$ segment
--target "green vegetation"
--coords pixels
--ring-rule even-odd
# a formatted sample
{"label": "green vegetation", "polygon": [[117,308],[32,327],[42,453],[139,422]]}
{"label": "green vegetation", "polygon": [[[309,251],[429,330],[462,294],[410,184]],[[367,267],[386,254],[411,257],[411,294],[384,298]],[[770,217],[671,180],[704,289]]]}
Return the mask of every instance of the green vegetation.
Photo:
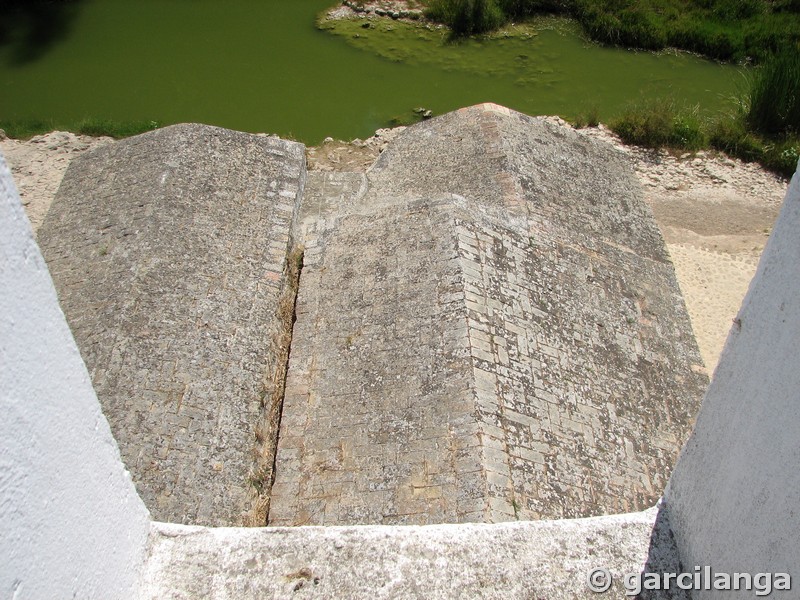
{"label": "green vegetation", "polygon": [[649,147],[663,147],[690,152],[710,147],[746,161],[756,161],[776,172],[789,176],[795,172],[800,152],[800,49],[794,47],[785,50],[767,61],[752,77],[748,94],[742,99],[737,111],[709,122],[700,118],[696,107],[680,106],[671,101],[646,102],[629,107],[621,117],[611,122],[610,127],[626,143]]}
{"label": "green vegetation", "polygon": [[612,121],[611,128],[626,143],[655,148],[664,147],[683,150],[696,151],[708,146],[708,140],[703,121],[699,118],[697,107],[683,107],[670,100],[657,100],[634,105],[628,108],[620,118]]}
{"label": "green vegetation", "polygon": [[161,125],[155,121],[142,121],[120,122],[111,120],[83,119],[76,126],[75,131],[81,134],[95,136],[109,136],[117,139],[121,138],[128,137],[156,129]]}
{"label": "green vegetation", "polygon": [[695,52],[723,61],[762,61],[781,48],[795,45],[800,39],[800,0],[479,0],[432,0],[426,13],[429,18],[449,25],[456,36],[485,32],[507,21],[517,20],[544,13],[566,14],[576,19],[590,38],[605,44],[654,50],[672,47]]}
{"label": "green vegetation", "polygon": [[498,28],[506,21],[506,17],[494,0],[436,0],[428,9],[427,16],[436,21],[447,23],[455,36],[465,36],[484,33]]}
{"label": "green vegetation", "polygon": [[407,22],[376,18],[365,24],[363,19],[320,20],[317,26],[363,52],[386,59],[381,69],[387,73],[413,72],[419,80],[415,87],[416,96],[399,108],[392,108],[377,126],[413,123],[414,117],[408,109],[423,104],[437,115],[465,105],[489,100],[528,114],[557,114],[572,117],[593,107],[586,115],[590,122],[607,121],[618,114],[623,104],[643,92],[650,97],[661,97],[673,94],[692,104],[700,104],[708,114],[731,109],[731,100],[741,79],[741,67],[713,63],[684,53],[632,53],[626,50],[587,43],[578,23],[565,17],[540,16],[515,25],[509,24],[489,34],[464,38],[452,44],[447,30],[427,22]]}
{"label": "green vegetation", "polygon": [[7,120],[0,120],[0,129],[4,130],[7,136],[16,139],[26,139],[55,130],[63,130],[85,135],[96,136],[108,136],[118,139],[135,135],[155,129],[161,126],[157,121],[118,121],[102,119],[85,118],[77,122],[63,123],[52,120],[29,119]]}
{"label": "green vegetation", "polygon": [[[665,148],[678,151],[695,151],[703,149],[714,149],[749,162],[758,162],[769,169],[786,176],[791,176],[795,171],[800,153],[800,136],[783,136],[776,138],[762,135],[747,129],[740,117],[729,118],[708,122],[697,118],[696,107],[668,108],[646,104],[632,107],[621,117],[611,122],[610,127],[626,143],[648,147]],[[665,110],[654,114],[653,110]]]}
{"label": "green vegetation", "polygon": [[579,128],[590,127],[597,127],[600,123],[599,109],[595,106],[593,106],[588,109],[580,113],[575,117],[571,119],[571,121],[575,127]]}
{"label": "green vegetation", "polygon": [[757,75],[751,88],[747,121],[750,126],[756,130],[768,135],[800,134],[800,47],[796,45],[785,49],[768,61]]}
{"label": "green vegetation", "polygon": [[18,119],[16,120],[0,120],[0,127],[8,137],[16,139],[27,140],[34,136],[52,131],[58,128],[53,120],[29,119]]}

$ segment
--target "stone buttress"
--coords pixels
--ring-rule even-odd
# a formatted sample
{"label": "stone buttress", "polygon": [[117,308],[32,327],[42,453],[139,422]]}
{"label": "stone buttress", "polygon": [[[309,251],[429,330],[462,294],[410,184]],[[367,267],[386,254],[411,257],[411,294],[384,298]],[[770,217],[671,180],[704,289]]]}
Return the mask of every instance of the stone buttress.
{"label": "stone buttress", "polygon": [[[360,186],[340,179],[328,207],[311,192],[302,219],[307,254],[300,287],[269,521],[270,525],[404,524],[574,517],[640,510],[656,503],[691,424],[707,382],[676,280],[661,237],[632,172],[619,153],[557,125],[489,104],[454,112],[408,129],[384,152]],[[315,187],[331,186],[331,178],[323,176]]]}
{"label": "stone buttress", "polygon": [[122,141],[87,153],[71,163],[38,238],[59,294],[59,298],[125,462],[146,505],[157,520],[210,525],[240,525],[251,508],[253,456],[259,419],[279,365],[276,330],[282,327],[276,309],[286,284],[286,257],[306,174],[302,144],[199,125],[176,125]]}
{"label": "stone buttress", "polygon": [[[271,525],[478,522],[586,516],[640,510],[656,503],[691,424],[707,382],[665,245],[623,155],[558,124],[483,104],[407,128],[366,173],[306,173],[302,144],[193,124],[170,127],[92,151],[72,163],[38,237],[65,311],[124,459],[148,508],[157,520],[213,525],[252,524],[254,493]],[[305,247],[296,304],[287,259],[298,244]],[[283,396],[287,331],[286,307],[295,306],[295,320]],[[280,422],[263,418],[283,401]],[[263,440],[278,435],[276,456]]]}

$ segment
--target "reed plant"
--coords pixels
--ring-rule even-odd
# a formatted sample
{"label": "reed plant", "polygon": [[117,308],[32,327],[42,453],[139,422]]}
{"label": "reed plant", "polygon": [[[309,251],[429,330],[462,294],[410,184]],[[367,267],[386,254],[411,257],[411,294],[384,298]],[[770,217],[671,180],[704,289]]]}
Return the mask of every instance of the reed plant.
{"label": "reed plant", "polygon": [[747,115],[747,123],[753,130],[768,136],[782,136],[800,134],[800,48],[796,45],[785,48],[770,59],[756,72],[751,85],[749,97],[749,109]]}

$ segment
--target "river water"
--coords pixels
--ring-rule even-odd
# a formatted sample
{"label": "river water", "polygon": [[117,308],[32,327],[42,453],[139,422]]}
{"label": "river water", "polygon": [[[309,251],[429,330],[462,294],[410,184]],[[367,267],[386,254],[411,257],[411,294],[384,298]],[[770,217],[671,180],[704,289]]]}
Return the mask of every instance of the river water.
{"label": "river water", "polygon": [[604,120],[620,112],[625,103],[639,98],[673,96],[710,114],[732,109],[732,97],[744,86],[741,69],[685,55],[645,53],[603,48],[585,41],[570,24],[548,18],[524,29],[512,29],[508,38],[448,44],[443,31],[408,27],[391,21],[370,29],[347,25],[335,33],[316,29],[314,16],[336,0],[81,0],[43,35],[25,37],[24,22],[0,46],[0,119],[46,118],[65,127],[85,117],[120,120],[154,120],[161,123],[200,122],[248,131],[276,133],[312,144],[327,136],[345,139],[365,137],[395,117],[405,117],[418,105],[440,113],[479,102],[493,101],[530,114],[557,114],[570,117],[594,107]]}

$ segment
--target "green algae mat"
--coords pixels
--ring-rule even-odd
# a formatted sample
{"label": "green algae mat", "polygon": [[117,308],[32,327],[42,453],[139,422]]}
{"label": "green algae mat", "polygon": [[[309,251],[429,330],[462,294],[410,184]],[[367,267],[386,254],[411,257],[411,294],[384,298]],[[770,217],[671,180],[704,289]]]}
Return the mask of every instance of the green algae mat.
{"label": "green algae mat", "polygon": [[51,14],[42,25],[42,15],[18,14],[3,17],[11,25],[0,43],[0,121],[44,120],[56,127],[69,127],[85,118],[116,121],[199,122],[247,131],[274,133],[313,144],[328,136],[345,139],[368,136],[377,128],[412,118],[414,107],[424,107],[436,114],[489,100],[529,114],[557,114],[570,118],[592,110],[605,120],[620,112],[626,103],[646,98],[671,97],[711,114],[734,109],[733,99],[744,86],[742,69],[681,53],[654,54],[601,47],[582,38],[574,23],[545,18],[505,29],[486,39],[449,42],[445,30],[431,26],[385,20],[364,28],[364,21],[315,24],[317,15],[332,4],[332,0],[77,0],[60,14]]}

